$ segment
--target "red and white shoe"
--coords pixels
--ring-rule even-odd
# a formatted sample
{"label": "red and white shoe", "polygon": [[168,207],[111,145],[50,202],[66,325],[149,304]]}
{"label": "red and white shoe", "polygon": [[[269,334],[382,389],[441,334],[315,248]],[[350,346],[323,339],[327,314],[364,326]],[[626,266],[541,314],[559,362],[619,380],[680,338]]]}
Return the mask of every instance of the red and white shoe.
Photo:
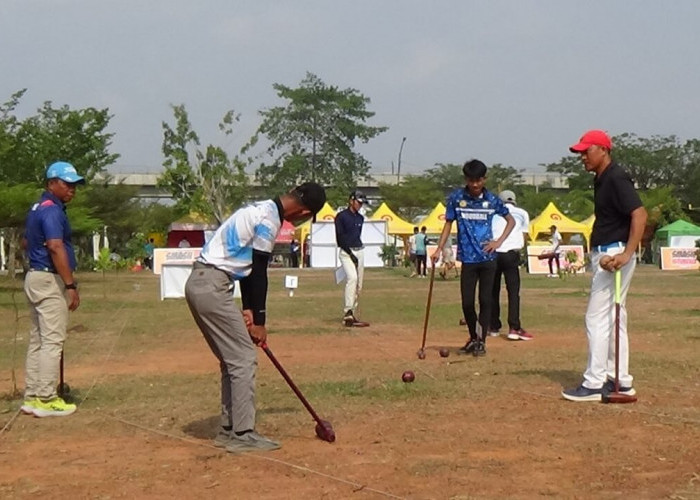
{"label": "red and white shoe", "polygon": [[507,338],[510,340],[530,340],[534,339],[534,336],[521,328],[517,330],[513,329],[510,329]]}

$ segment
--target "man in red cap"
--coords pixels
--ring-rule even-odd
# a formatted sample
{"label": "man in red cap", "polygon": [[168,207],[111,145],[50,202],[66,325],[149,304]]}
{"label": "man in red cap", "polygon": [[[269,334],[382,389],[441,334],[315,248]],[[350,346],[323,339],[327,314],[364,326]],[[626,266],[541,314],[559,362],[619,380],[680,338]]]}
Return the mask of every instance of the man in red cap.
{"label": "man in red cap", "polygon": [[[589,347],[588,365],[582,383],[579,387],[562,391],[563,398],[573,401],[601,401],[603,393],[614,391],[615,359],[614,312],[615,278],[614,271],[621,270],[621,298],[619,336],[619,392],[629,395],[635,394],[629,369],[626,299],[636,264],[635,252],[641,240],[648,216],[629,174],[611,159],[612,142],[607,134],[600,130],[592,130],[585,133],[577,143],[569,148],[571,152],[579,154],[586,171],[595,173],[594,186],[595,220],[591,237],[591,262],[593,274],[590,295],[585,321]],[[601,258],[606,255],[612,257],[601,269]]]}

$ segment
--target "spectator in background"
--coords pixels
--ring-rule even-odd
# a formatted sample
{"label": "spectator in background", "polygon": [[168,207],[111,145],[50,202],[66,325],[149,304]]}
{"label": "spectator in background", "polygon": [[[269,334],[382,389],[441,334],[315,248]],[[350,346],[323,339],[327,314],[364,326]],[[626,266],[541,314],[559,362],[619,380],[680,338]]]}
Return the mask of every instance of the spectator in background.
{"label": "spectator in background", "polygon": [[182,238],[179,243],[178,246],[180,248],[189,248],[191,247],[190,243],[186,238]]}
{"label": "spectator in background", "polygon": [[[548,258],[549,273],[548,277],[556,278],[559,277],[560,269],[560,248],[562,241],[562,235],[558,232],[556,224],[550,227],[551,234],[550,238],[550,242],[552,246],[551,252]],[[556,262],[557,270],[554,274],[553,267],[553,262]]]}
{"label": "spectator in background", "polygon": [[146,255],[144,259],[144,263],[148,269],[153,270],[153,258],[155,245],[154,244],[154,239],[150,238],[144,246],[144,251]]}
{"label": "spectator in background", "polygon": [[311,253],[310,236],[311,235],[307,234],[304,239],[302,251],[303,255],[303,266],[307,268],[310,267],[310,257]]}
{"label": "spectator in background", "polygon": [[292,268],[299,268],[299,243],[294,237],[290,243],[290,260]]}
{"label": "spectator in background", "polygon": [[416,237],[419,231],[419,228],[414,226],[413,230],[413,234],[409,238],[409,259],[412,270],[410,277],[413,277],[417,275],[415,268],[416,264]]}
{"label": "spectator in background", "polygon": [[420,232],[415,235],[415,250],[416,272],[419,277],[424,278],[426,277],[427,260],[427,236],[426,232],[427,230],[426,226],[422,226]]}

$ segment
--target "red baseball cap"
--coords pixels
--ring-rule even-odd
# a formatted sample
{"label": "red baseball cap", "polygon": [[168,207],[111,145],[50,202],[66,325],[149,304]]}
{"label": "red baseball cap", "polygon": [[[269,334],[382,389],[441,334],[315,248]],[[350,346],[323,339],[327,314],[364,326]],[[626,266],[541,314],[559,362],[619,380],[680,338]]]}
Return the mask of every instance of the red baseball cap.
{"label": "red baseball cap", "polygon": [[580,153],[585,151],[590,147],[594,145],[603,147],[609,150],[612,150],[612,141],[606,132],[602,130],[589,130],[583,134],[578,143],[569,148],[572,153]]}

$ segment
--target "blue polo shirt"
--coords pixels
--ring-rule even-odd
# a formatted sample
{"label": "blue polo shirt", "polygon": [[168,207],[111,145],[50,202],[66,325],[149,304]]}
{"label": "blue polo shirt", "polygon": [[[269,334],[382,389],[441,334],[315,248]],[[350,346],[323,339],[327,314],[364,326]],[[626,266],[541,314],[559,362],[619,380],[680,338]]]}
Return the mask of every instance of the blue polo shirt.
{"label": "blue polo shirt", "polygon": [[465,264],[491,261],[496,259],[496,252],[488,253],[482,249],[484,244],[493,239],[492,228],[492,220],[494,215],[505,216],[509,213],[507,208],[502,201],[488,190],[484,189],[479,197],[472,197],[466,188],[458,188],[447,197],[445,220],[457,223],[457,259]]}
{"label": "blue polo shirt", "polygon": [[26,221],[25,237],[27,241],[27,252],[30,268],[35,269],[56,272],[50,253],[46,246],[46,241],[52,239],[61,239],[66,250],[71,270],[75,270],[77,266],[74,250],[71,241],[71,230],[65,210],[65,204],[50,192],[46,191],[41,196],[40,201],[34,204],[28,214]]}

